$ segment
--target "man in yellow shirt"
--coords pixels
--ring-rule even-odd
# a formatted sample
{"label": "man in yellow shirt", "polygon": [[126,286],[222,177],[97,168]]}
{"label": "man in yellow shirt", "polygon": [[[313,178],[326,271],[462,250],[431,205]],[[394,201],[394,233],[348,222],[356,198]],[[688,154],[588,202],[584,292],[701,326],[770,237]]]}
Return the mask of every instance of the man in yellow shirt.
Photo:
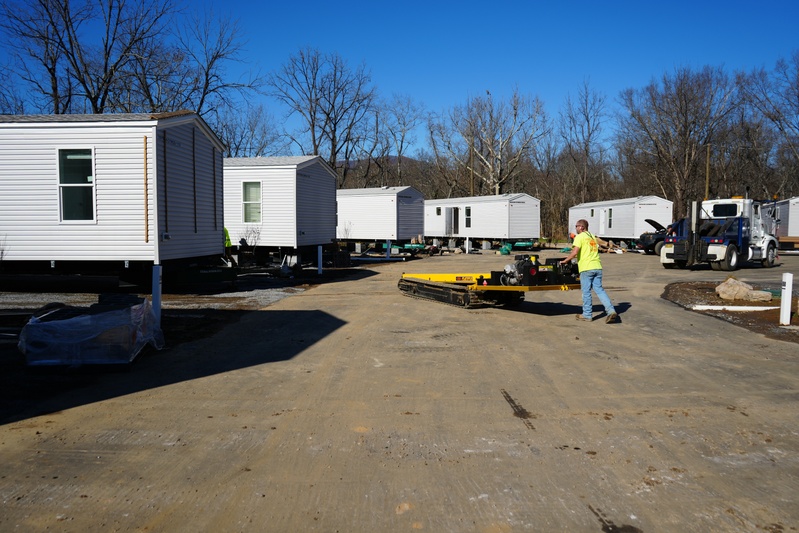
{"label": "man in yellow shirt", "polygon": [[577,235],[575,236],[571,251],[567,257],[562,260],[560,264],[566,264],[576,257],[577,261],[583,300],[583,313],[575,317],[579,320],[586,321],[592,321],[592,289],[596,293],[606,312],[606,323],[618,322],[618,316],[612,303],[602,285],[602,267],[599,255],[597,240],[588,230],[588,222],[582,219],[577,221],[576,226]]}

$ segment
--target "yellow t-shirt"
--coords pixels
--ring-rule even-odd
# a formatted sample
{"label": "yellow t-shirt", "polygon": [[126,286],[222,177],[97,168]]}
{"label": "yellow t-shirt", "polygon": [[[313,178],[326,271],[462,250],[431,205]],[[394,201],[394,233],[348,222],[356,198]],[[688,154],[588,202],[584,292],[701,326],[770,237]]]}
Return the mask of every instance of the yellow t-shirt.
{"label": "yellow t-shirt", "polygon": [[581,272],[588,270],[596,270],[602,268],[598,249],[598,245],[593,235],[587,231],[583,231],[574,238],[573,246],[580,248],[577,257],[578,267],[578,271]]}

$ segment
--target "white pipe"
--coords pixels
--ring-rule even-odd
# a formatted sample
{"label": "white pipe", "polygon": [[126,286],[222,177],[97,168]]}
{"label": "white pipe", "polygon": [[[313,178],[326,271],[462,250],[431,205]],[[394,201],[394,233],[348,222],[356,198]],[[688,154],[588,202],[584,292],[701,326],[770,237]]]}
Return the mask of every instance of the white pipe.
{"label": "white pipe", "polygon": [[780,325],[790,325],[790,320],[792,297],[793,273],[783,273],[781,298],[780,315]]}
{"label": "white pipe", "polygon": [[722,311],[737,311],[746,312],[757,311],[774,310],[779,308],[775,306],[740,306],[732,305],[728,306],[722,305],[694,305],[691,310],[702,311],[709,311],[713,310]]}

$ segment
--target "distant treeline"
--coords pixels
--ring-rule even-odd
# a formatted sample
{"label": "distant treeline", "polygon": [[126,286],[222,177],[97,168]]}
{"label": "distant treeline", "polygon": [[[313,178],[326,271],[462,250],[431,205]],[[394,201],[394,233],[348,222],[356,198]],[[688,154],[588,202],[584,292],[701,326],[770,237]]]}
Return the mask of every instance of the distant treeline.
{"label": "distant treeline", "polygon": [[487,93],[435,113],[408,96],[381,94],[366,65],[352,66],[338,54],[309,48],[299,50],[278,68],[264,74],[254,70],[241,75],[230,74],[234,66],[248,63],[238,22],[209,13],[181,10],[173,0],[110,1],[17,0],[0,2],[0,29],[6,56],[0,74],[0,112],[18,114],[164,112],[187,109],[200,113],[227,146],[227,156],[240,157],[297,154],[322,155],[337,172],[339,188],[412,185],[430,199],[524,191],[542,201],[542,234],[560,239],[566,235],[568,207],[582,202],[653,194],[674,201],[675,218],[685,213],[691,200],[734,195],[782,199],[799,194],[799,50],[767,69],[730,73],[719,67],[676,68],[644,87],[627,89],[616,95],[599,94],[587,82],[575,89],[576,97],[565,96],[557,117],[548,116],[539,98],[518,88],[506,99]]}

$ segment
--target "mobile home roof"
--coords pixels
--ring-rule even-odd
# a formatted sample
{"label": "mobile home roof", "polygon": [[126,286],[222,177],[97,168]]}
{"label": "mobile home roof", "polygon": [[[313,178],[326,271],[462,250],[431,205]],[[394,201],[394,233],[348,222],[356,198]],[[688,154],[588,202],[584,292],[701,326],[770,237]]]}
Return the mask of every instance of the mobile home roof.
{"label": "mobile home roof", "polygon": [[400,193],[410,190],[416,190],[412,187],[408,186],[398,186],[390,187],[385,187],[352,189],[341,189],[337,190],[337,196],[364,196],[389,195],[394,196]]}
{"label": "mobile home roof", "polygon": [[490,202],[505,201],[513,201],[520,198],[534,198],[524,193],[507,193],[500,195],[464,197],[457,198],[433,199],[426,200],[426,203],[440,205],[453,204]]}
{"label": "mobile home roof", "polygon": [[194,112],[189,110],[180,110],[180,111],[160,113],[128,113],[106,114],[70,114],[36,115],[0,115],[0,127],[10,126],[41,127],[52,127],[73,126],[77,124],[114,124],[144,122],[180,123],[187,120],[196,121],[200,128],[220,151],[224,151],[224,144],[202,118]]}
{"label": "mobile home roof", "polygon": [[657,196],[641,196],[628,198],[599,201],[578,204],[571,207],[581,207],[604,206],[621,205],[635,203],[639,203],[647,201],[669,201]]}

